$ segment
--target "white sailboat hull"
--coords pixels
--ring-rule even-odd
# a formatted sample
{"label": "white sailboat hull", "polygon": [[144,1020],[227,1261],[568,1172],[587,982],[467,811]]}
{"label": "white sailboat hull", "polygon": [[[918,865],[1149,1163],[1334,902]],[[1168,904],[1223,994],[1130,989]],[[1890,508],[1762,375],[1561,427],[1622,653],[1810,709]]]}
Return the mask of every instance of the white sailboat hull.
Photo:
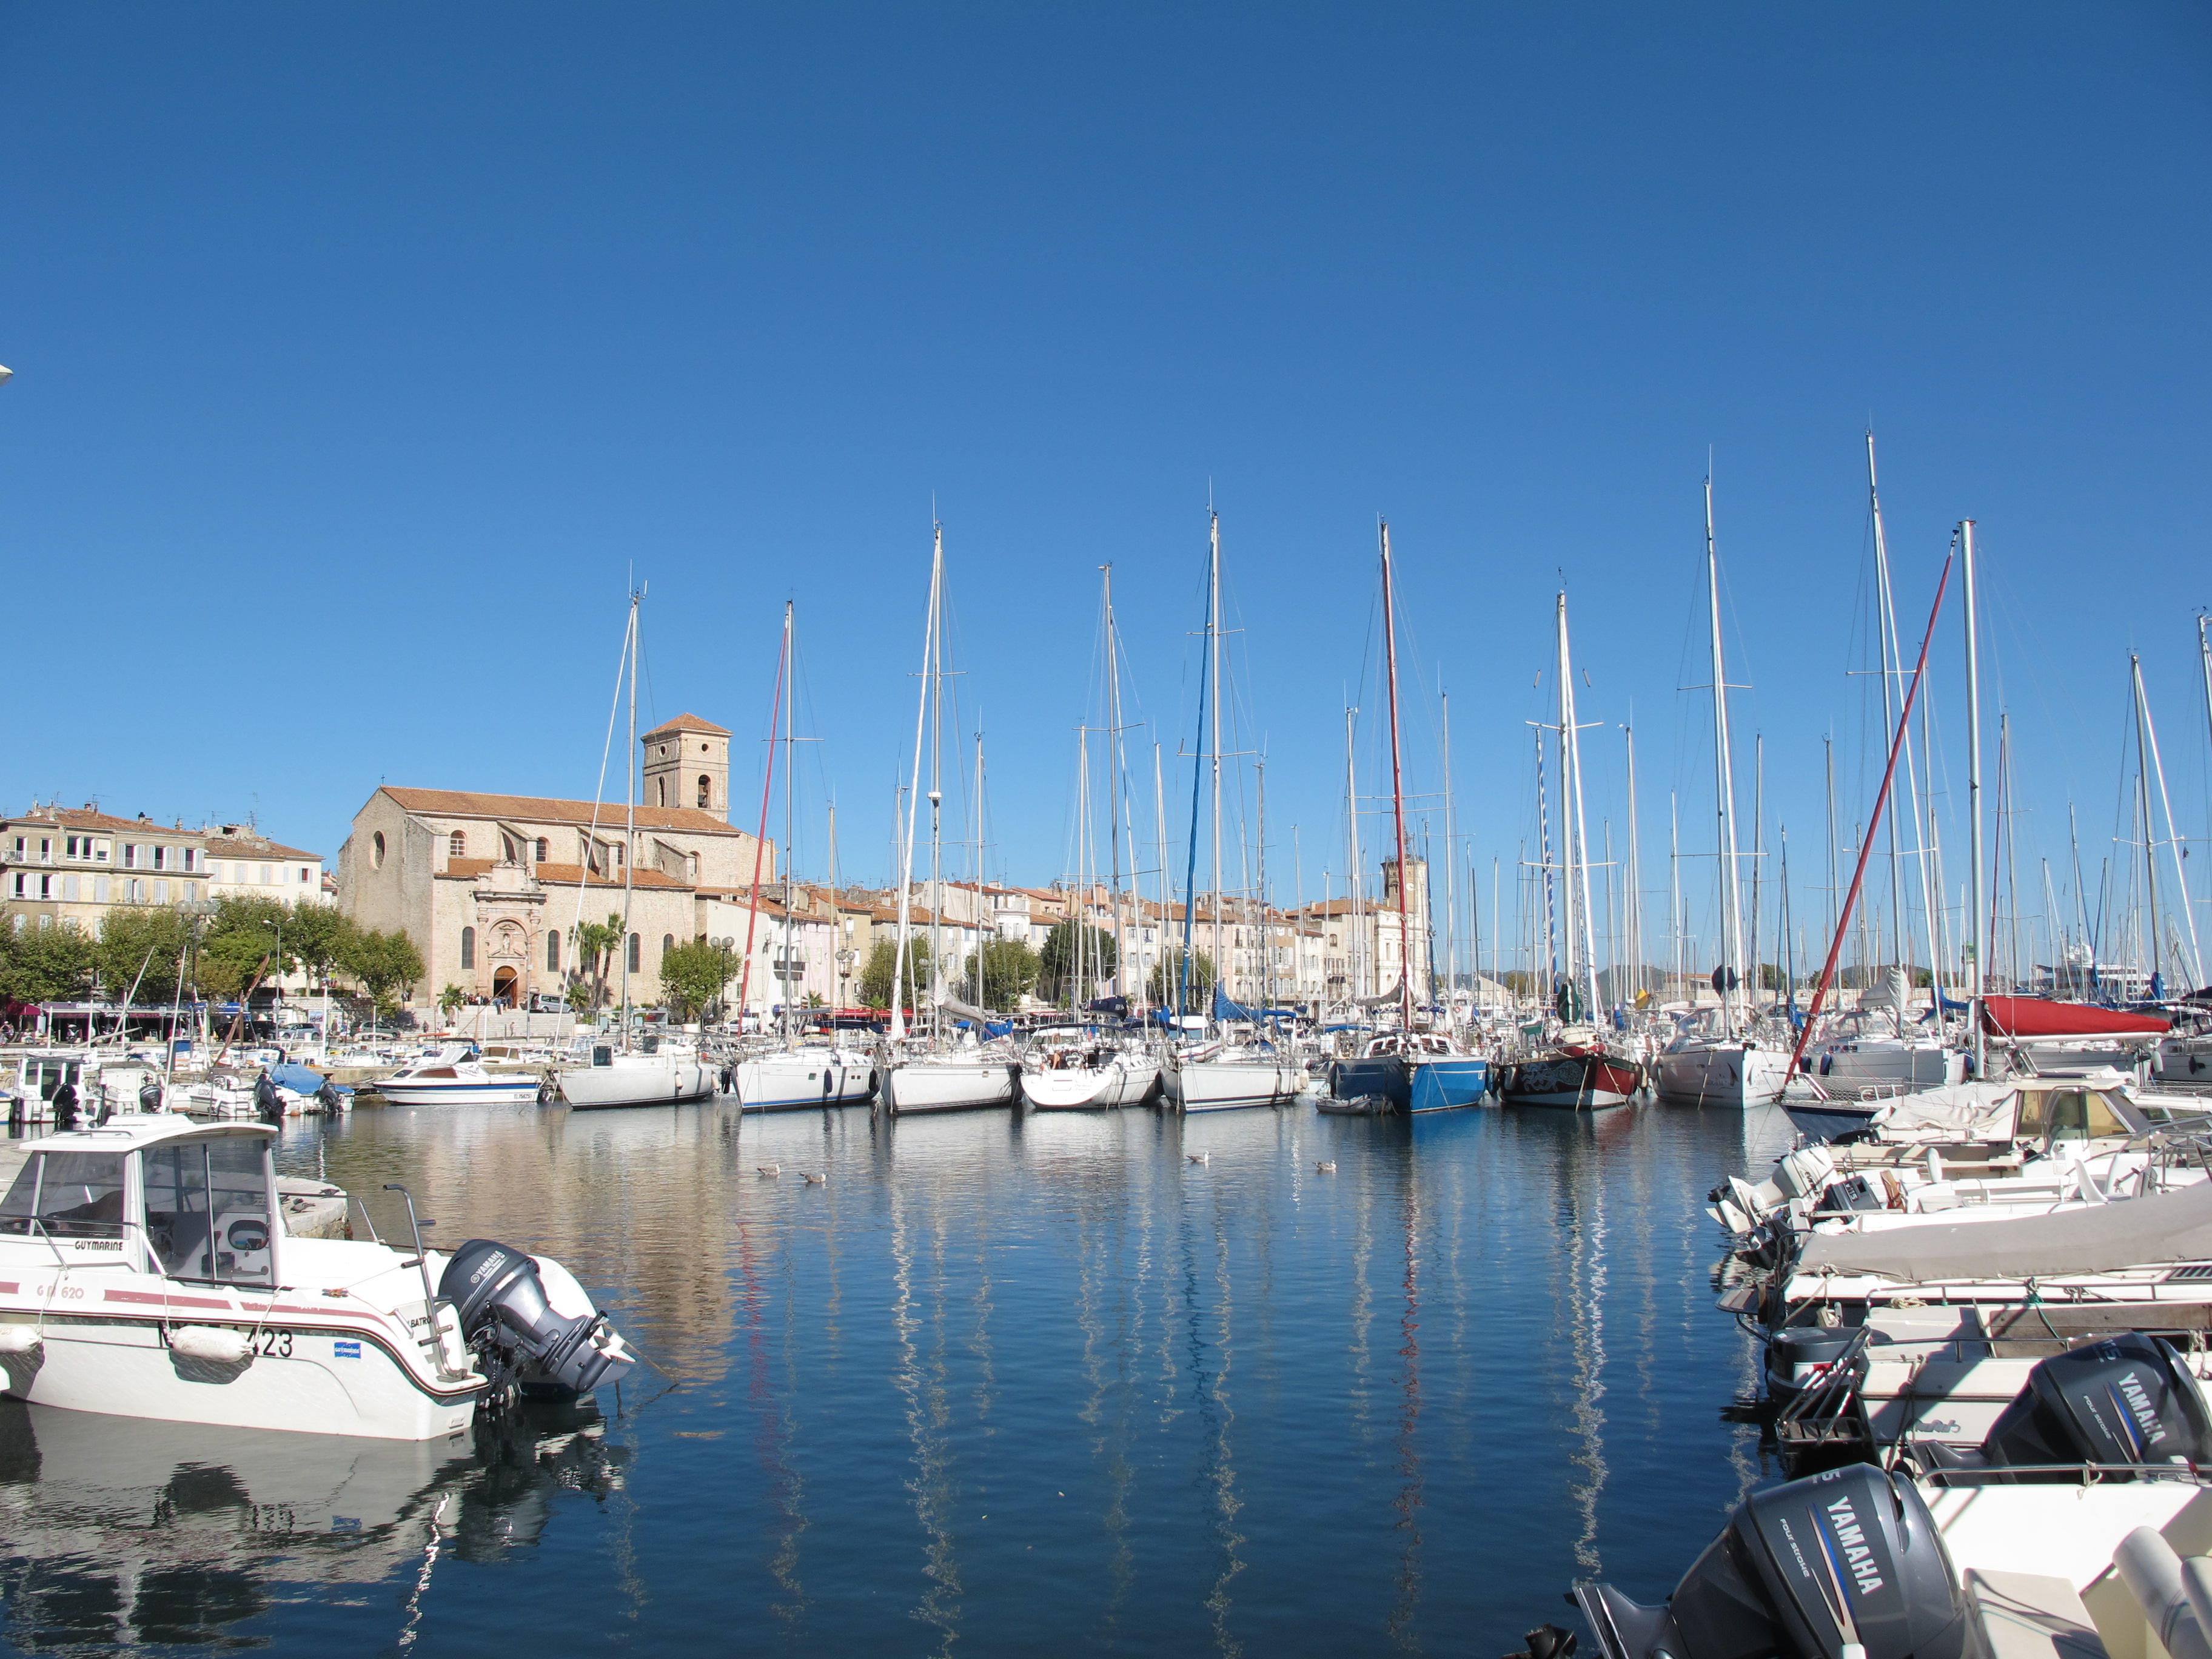
{"label": "white sailboat hull", "polygon": [[1185,1113],[1288,1104],[1297,1101],[1306,1080],[1304,1067],[1291,1060],[1172,1060],[1163,1076],[1167,1097]]}
{"label": "white sailboat hull", "polygon": [[1888,1085],[1905,1085],[1914,1090],[1954,1085],[1966,1079],[1966,1055],[1934,1042],[1900,1042],[1893,1039],[1843,1040],[1826,1047],[1814,1066],[1824,1085],[1831,1093],[1853,1094],[1863,1088]]}
{"label": "white sailboat hull", "polygon": [[1016,1068],[1006,1063],[919,1061],[893,1066],[881,1079],[882,1094],[888,1108],[895,1115],[1012,1106],[1014,1099]]}
{"label": "white sailboat hull", "polygon": [[714,1072],[691,1056],[617,1056],[611,1066],[572,1068],[559,1073],[558,1086],[562,1099],[574,1109],[665,1105],[706,1099],[715,1091]]}
{"label": "white sailboat hull", "polygon": [[803,1050],[762,1055],[743,1061],[737,1068],[737,1091],[743,1110],[758,1112],[801,1109],[866,1103],[875,1092],[878,1080],[875,1067],[863,1057],[827,1049]]}
{"label": "white sailboat hull", "polygon": [[1781,1049],[1747,1048],[1737,1042],[1697,1045],[1661,1054],[1656,1066],[1656,1092],[1662,1100],[1673,1103],[1741,1109],[1769,1105],[1777,1099],[1790,1075],[1790,1054]]}
{"label": "white sailboat hull", "polygon": [[1141,1104],[1149,1099],[1160,1079],[1161,1068],[1156,1060],[1119,1058],[1102,1066],[1056,1068],[1024,1066],[1021,1079],[1022,1092],[1030,1107],[1041,1109],[1103,1109]]}

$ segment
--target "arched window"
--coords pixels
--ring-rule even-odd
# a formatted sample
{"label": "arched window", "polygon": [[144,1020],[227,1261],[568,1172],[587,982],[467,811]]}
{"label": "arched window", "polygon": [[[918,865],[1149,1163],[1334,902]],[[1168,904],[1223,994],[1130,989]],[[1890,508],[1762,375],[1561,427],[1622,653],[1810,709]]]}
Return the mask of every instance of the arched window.
{"label": "arched window", "polygon": [[550,853],[550,843],[548,838],[541,836],[535,840],[535,860],[542,863],[547,860]]}
{"label": "arched window", "polygon": [[372,867],[380,869],[385,860],[386,852],[386,842],[384,835],[380,831],[374,834],[372,839]]}
{"label": "arched window", "polygon": [[465,970],[473,969],[475,966],[476,944],[476,932],[472,927],[465,927],[461,932],[460,951],[460,968]]}
{"label": "arched window", "polygon": [[712,805],[712,787],[710,775],[702,774],[697,778],[696,795],[697,805],[700,809],[709,809]]}
{"label": "arched window", "polygon": [[656,797],[655,805],[663,806],[667,805],[667,781],[665,777],[655,780]]}
{"label": "arched window", "polygon": [[560,968],[560,951],[561,936],[557,931],[549,932],[546,937],[546,968],[549,972],[557,972]]}
{"label": "arched window", "polygon": [[465,855],[466,840],[465,832],[459,830],[452,831],[449,836],[449,856],[458,858]]}
{"label": "arched window", "polygon": [[675,942],[672,934],[664,936],[662,947],[664,957],[674,949]]}
{"label": "arched window", "polygon": [[629,971],[635,973],[641,970],[641,935],[633,933],[628,936],[627,961]]}

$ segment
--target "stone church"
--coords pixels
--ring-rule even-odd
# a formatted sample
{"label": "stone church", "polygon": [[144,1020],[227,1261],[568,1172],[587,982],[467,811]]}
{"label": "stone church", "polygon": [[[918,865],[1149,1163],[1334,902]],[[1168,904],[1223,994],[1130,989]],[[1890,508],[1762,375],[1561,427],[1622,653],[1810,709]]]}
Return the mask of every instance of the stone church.
{"label": "stone church", "polygon": [[339,860],[338,903],[361,928],[406,932],[427,968],[409,1001],[418,1012],[434,1008],[443,987],[526,1009],[533,995],[561,996],[582,972],[575,951],[576,927],[620,915],[629,889],[629,927],[624,951],[607,968],[610,997],[617,999],[626,955],[635,1005],[657,1002],[661,956],[678,943],[702,936],[713,905],[776,878],[775,847],[729,823],[729,732],[687,712],[640,738],[642,789],[629,836],[623,800],[605,803],[392,786],[380,787],[356,814]]}

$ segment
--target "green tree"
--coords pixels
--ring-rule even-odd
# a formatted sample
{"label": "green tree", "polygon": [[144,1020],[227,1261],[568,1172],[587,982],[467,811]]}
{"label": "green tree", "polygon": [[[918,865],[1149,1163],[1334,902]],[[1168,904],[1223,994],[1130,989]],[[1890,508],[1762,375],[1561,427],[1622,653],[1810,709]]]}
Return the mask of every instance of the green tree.
{"label": "green tree", "polygon": [[[897,945],[893,939],[876,940],[860,975],[860,994],[864,1006],[889,1009],[896,969]],[[909,940],[907,954],[903,1006],[910,1012],[921,1006],[930,983],[926,947],[921,939]]]}
{"label": "green tree", "polygon": [[1534,976],[1530,971],[1521,969],[1510,969],[1504,971],[1499,977],[1505,989],[1516,998],[1526,999],[1533,994],[1535,984]]}
{"label": "green tree", "polygon": [[684,1022],[702,1018],[707,1007],[718,1001],[738,968],[738,952],[701,939],[680,943],[663,954],[659,969],[662,994],[666,1005]]}
{"label": "green tree", "polygon": [[75,924],[41,928],[27,925],[20,929],[0,925],[0,995],[28,1003],[77,997],[90,987],[96,959],[96,943]]}
{"label": "green tree", "polygon": [[203,932],[195,977],[202,991],[227,1000],[244,994],[259,980],[287,973],[296,964],[290,939],[285,936],[294,916],[290,908],[272,898],[251,895],[231,895],[219,900]]}
{"label": "green tree", "polygon": [[1020,940],[995,939],[985,942],[978,952],[970,952],[963,970],[963,983],[973,988],[980,982],[981,1006],[994,1011],[1012,1011],[1037,983],[1042,968],[1038,954]]}
{"label": "green tree", "polygon": [[441,992],[438,1000],[438,1006],[446,1021],[449,1024],[456,1010],[465,1004],[466,994],[458,985],[449,982]]}
{"label": "green tree", "polygon": [[1048,1000],[1065,1006],[1079,989],[1091,997],[1100,994],[1116,969],[1116,952],[1114,939],[1106,930],[1073,921],[1061,921],[1049,930],[1039,956],[1041,994]]}
{"label": "green tree", "polygon": [[[1152,970],[1148,985],[1148,996],[1153,1004],[1171,1008],[1176,1005],[1183,957],[1181,945],[1170,946]],[[1216,979],[1214,964],[1206,952],[1194,950],[1185,1012],[1204,1012],[1210,1006],[1211,993]]]}
{"label": "green tree", "polygon": [[380,1017],[395,1012],[404,994],[422,977],[425,969],[419,951],[404,930],[396,929],[388,933],[377,930],[357,933],[341,967],[370,998]]}
{"label": "green tree", "polygon": [[819,1009],[828,1006],[827,1001],[821,993],[811,990],[806,994],[802,1006],[809,1009]]}
{"label": "green tree", "polygon": [[93,960],[103,989],[119,1001],[137,982],[139,1006],[171,1000],[178,990],[179,961],[185,962],[187,974],[193,970],[187,951],[192,924],[175,909],[118,906],[103,917]]}
{"label": "green tree", "polygon": [[295,906],[284,927],[285,946],[318,985],[326,986],[348,951],[357,931],[349,917],[333,905],[311,902]]}

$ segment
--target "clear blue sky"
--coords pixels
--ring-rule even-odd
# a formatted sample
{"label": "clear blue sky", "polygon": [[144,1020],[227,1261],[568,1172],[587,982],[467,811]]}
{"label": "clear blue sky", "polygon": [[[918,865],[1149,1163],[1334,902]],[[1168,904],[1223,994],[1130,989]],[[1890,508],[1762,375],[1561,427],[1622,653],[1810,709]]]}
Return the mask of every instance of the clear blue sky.
{"label": "clear blue sky", "polygon": [[[1667,792],[1709,793],[1699,640],[1700,479],[1714,455],[1741,735],[1766,734],[1769,815],[1818,846],[1823,734],[1835,733],[1850,818],[1869,788],[1862,432],[1876,424],[1902,607],[1918,623],[1954,520],[1982,523],[1995,679],[2014,715],[2026,839],[2061,835],[2067,798],[2109,851],[2130,649],[2142,651],[2186,832],[2206,832],[2206,735],[2192,615],[2212,599],[2207,541],[2212,12],[2197,4],[1784,7],[9,6],[0,18],[0,429],[11,706],[0,792],[192,818],[254,811],[277,837],[331,854],[377,782],[590,794],[630,570],[646,581],[649,715],[692,709],[738,730],[739,801],[755,792],[781,601],[796,599],[803,635],[804,859],[821,873],[820,797],[836,793],[844,874],[880,880],[908,734],[933,504],[948,527],[964,724],[987,728],[994,871],[1038,882],[1068,867],[1074,737],[1091,683],[1098,563],[1115,562],[1136,708],[1174,753],[1190,732],[1207,492],[1223,512],[1245,746],[1266,745],[1275,892],[1342,878],[1342,708],[1363,705],[1362,773],[1374,777],[1374,520],[1387,514],[1401,565],[1407,681],[1451,690],[1458,805],[1475,854],[1511,857],[1531,818],[1527,742],[1561,570],[1571,592],[1586,720],[1638,721],[1646,850],[1663,844]],[[1961,778],[1955,612],[1937,657],[1953,782]],[[1591,733],[1593,812],[1622,813],[1617,733]],[[1429,702],[1408,720],[1416,784],[1437,787]]]}

